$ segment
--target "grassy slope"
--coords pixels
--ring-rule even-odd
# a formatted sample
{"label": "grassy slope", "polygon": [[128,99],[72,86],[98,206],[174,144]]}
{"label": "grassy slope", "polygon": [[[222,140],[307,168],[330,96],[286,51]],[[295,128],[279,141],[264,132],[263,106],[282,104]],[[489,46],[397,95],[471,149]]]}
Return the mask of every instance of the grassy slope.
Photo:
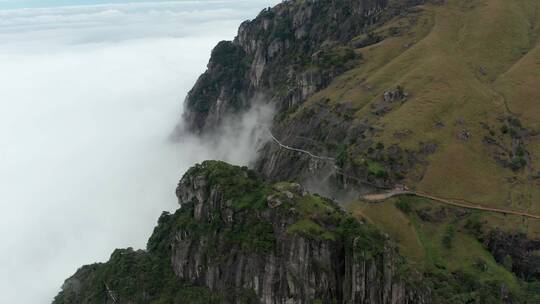
{"label": "grassy slope", "polygon": [[[422,269],[428,273],[442,272],[446,274],[460,272],[468,274],[477,282],[486,283],[491,281],[504,282],[514,294],[518,295],[523,293],[523,287],[513,274],[495,261],[488,251],[481,244],[465,227],[467,220],[481,217],[481,212],[474,212],[463,218],[458,218],[452,214],[439,222],[422,221],[415,211],[423,209],[434,212],[446,206],[425,199],[413,198],[407,200],[411,206],[411,212],[405,213],[394,206],[397,199],[392,199],[382,204],[374,204],[358,202],[351,203],[346,207],[359,217],[365,218],[387,232],[391,237],[399,242],[400,251],[407,259],[408,263],[416,269]],[[443,240],[445,233],[450,225],[455,231],[450,248],[445,247]],[[479,267],[480,263],[486,266]]]}
{"label": "grassy slope", "polygon": [[[540,172],[540,134],[523,140],[532,160],[524,170],[513,171],[498,164],[482,140],[489,133],[480,123],[488,124],[495,131],[502,126],[501,119],[510,116],[517,117],[528,130],[540,133],[540,0],[447,0],[444,5],[425,5],[405,16],[399,17],[375,32],[385,38],[382,42],[358,50],[364,59],[361,65],[339,77],[326,89],[313,96],[308,103],[327,98],[333,103],[353,103],[358,109],[357,118],[376,125],[381,129],[377,139],[387,145],[396,143],[403,147],[417,149],[421,143],[431,142],[439,145],[436,153],[430,156],[421,180],[406,179],[405,184],[440,197],[459,198],[490,206],[515,209],[540,214],[540,180],[531,178]],[[417,215],[403,213],[394,206],[395,199],[381,204],[350,203],[348,207],[356,216],[366,218],[384,230],[399,242],[400,250],[414,264],[430,269],[439,265],[450,271],[460,270],[472,273],[482,281],[498,279],[504,280],[512,290],[518,290],[519,284],[513,274],[495,262],[491,256],[471,234],[462,229],[463,221],[458,221],[454,241],[455,245],[450,249],[443,247],[441,239],[451,220],[433,223],[421,221]],[[540,221],[475,211],[472,215],[485,223],[487,229],[498,227],[511,231],[525,232],[529,237],[540,237]],[[402,85],[410,96],[405,103],[392,105],[393,110],[380,118],[371,113],[371,105],[380,101],[383,92]],[[426,200],[414,200],[415,209],[430,206],[440,208],[440,204]],[[411,135],[398,140],[393,136],[396,131],[411,130]],[[464,142],[457,135],[464,130],[470,132],[471,138]],[[481,259],[487,266],[488,271],[479,271],[475,263]],[[390,29],[398,27],[401,35],[390,35]],[[438,122],[445,125],[441,128],[435,127]]]}
{"label": "grassy slope", "polygon": [[351,203],[348,207],[356,217],[365,218],[391,235],[392,239],[397,241],[400,252],[406,256],[410,262],[417,265],[422,264],[425,258],[425,252],[422,246],[421,241],[415,229],[411,220],[404,214],[394,207],[393,203],[381,204],[373,204]]}
{"label": "grassy slope", "polygon": [[[488,133],[480,123],[485,123],[495,130],[500,130],[502,118],[512,115],[519,118],[524,126],[531,131],[540,131],[540,44],[540,2],[535,0],[466,0],[449,0],[443,5],[425,5],[405,16],[397,18],[375,32],[386,37],[382,42],[359,50],[365,60],[361,65],[339,77],[326,89],[311,97],[311,103],[326,97],[334,103],[353,102],[358,108],[357,117],[382,128],[377,140],[389,144],[397,143],[403,147],[417,149],[420,143],[430,142],[438,144],[437,152],[431,156],[421,181],[406,180],[405,184],[441,197],[460,198],[487,205],[540,213],[540,181],[530,178],[540,171],[540,136],[533,136],[524,141],[532,159],[527,169],[515,172],[498,164],[482,140]],[[379,101],[383,92],[401,84],[411,96],[404,104],[394,104],[392,111],[380,118],[372,115],[370,105]],[[540,234],[540,222],[526,220],[525,230],[531,234]],[[394,137],[394,132],[411,130],[412,134],[399,140]],[[472,135],[468,141],[459,140],[458,135],[464,129]],[[400,28],[401,35],[391,35],[389,28]],[[490,216],[495,224],[500,222],[497,216]],[[445,127],[435,128],[437,122],[443,123]]]}

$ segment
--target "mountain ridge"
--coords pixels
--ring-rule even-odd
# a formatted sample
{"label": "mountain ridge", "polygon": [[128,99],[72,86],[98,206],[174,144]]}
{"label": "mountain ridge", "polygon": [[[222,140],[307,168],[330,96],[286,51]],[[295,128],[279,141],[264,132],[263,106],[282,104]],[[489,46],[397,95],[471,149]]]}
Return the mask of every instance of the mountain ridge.
{"label": "mountain ridge", "polygon": [[[539,100],[540,62],[540,3],[532,0],[457,0],[435,1],[381,0],[286,1],[261,12],[254,20],[243,22],[234,41],[222,41],[213,49],[207,70],[197,81],[185,101],[184,123],[174,131],[177,139],[187,132],[201,136],[212,135],[226,118],[246,111],[259,102],[273,104],[277,111],[269,131],[273,139],[265,144],[251,170],[208,161],[187,171],[177,191],[182,205],[175,215],[163,215],[155,231],[175,238],[150,238],[148,251],[158,254],[157,266],[168,278],[162,287],[153,284],[154,295],[148,298],[137,289],[122,294],[126,303],[228,302],[235,303],[467,303],[535,303],[540,301],[540,221],[519,214],[540,214],[540,124]],[[375,253],[377,264],[362,281],[359,294],[349,292],[357,287],[342,287],[355,263],[334,268],[335,262],[350,260],[351,255],[333,252],[328,244],[344,237],[330,221],[333,215],[370,229],[356,231],[367,239],[363,248],[396,248],[395,258],[384,259],[385,253]],[[88,265],[67,281],[55,303],[76,303],[89,291],[77,287],[79,283],[92,285],[94,295],[105,297],[105,302],[86,297],[85,303],[110,303],[109,289],[121,292],[135,273],[107,277],[112,283],[107,285],[86,276]],[[276,282],[288,288],[277,288],[265,280],[270,257],[292,257],[277,264],[302,269],[292,251],[311,252],[302,259],[311,262],[319,249],[339,259],[326,259],[319,271],[305,270],[299,280],[280,275]],[[425,196],[384,197],[383,203],[371,203],[360,199],[383,189],[402,189]],[[289,232],[318,241],[301,241],[305,245],[262,258],[250,257],[259,249],[293,246],[300,240],[290,238]],[[267,238],[269,229],[249,220],[267,221],[267,216],[284,208],[291,213],[279,220],[271,216],[274,238]],[[436,199],[450,197],[484,206],[484,210],[472,210]],[[225,259],[208,264],[209,243]],[[144,286],[148,262],[135,262]],[[127,255],[150,261],[154,256],[127,250]],[[118,252],[101,268],[117,267]],[[178,213],[188,217],[189,224],[175,224]],[[239,239],[226,232],[240,225]],[[516,210],[516,214],[496,214],[489,210]],[[413,279],[404,283],[398,274],[401,270]],[[217,181],[226,189],[206,189]],[[337,241],[337,248],[347,248],[351,243]],[[242,219],[234,216],[247,210],[252,213]],[[229,189],[234,195],[227,199],[222,192]],[[340,205],[324,197],[336,197]],[[327,295],[321,286],[331,286]],[[264,271],[254,270],[262,263]]]}

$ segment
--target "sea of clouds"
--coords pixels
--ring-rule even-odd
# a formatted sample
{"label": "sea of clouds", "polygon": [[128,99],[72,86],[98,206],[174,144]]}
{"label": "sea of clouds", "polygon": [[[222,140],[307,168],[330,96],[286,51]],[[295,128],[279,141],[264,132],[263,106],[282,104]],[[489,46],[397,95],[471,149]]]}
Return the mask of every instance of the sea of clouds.
{"label": "sea of clouds", "polygon": [[64,280],[84,264],[106,261],[114,248],[130,247],[143,248],[161,212],[178,208],[174,192],[178,180],[189,166],[204,159],[217,158],[240,164],[248,163],[255,153],[253,129],[268,118],[271,111],[265,108],[255,109],[228,127],[212,142],[204,142],[195,138],[186,138],[172,145],[167,139],[181,115],[183,99],[200,73],[204,71],[212,47],[220,40],[233,38],[239,23],[278,0],[252,0],[151,2],[71,5],[37,8],[1,9],[8,1],[0,0],[0,303],[50,303]]}

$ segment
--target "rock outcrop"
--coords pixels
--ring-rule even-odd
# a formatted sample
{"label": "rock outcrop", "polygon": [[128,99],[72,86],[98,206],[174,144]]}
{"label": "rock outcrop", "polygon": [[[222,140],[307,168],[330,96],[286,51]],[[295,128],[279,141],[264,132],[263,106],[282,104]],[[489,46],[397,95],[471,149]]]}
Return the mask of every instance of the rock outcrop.
{"label": "rock outcrop", "polygon": [[188,131],[195,133],[212,132],[228,114],[244,110],[259,99],[276,104],[280,113],[304,101],[314,93],[328,85],[333,78],[347,70],[360,59],[354,51],[352,39],[361,34],[367,33],[372,26],[401,12],[403,8],[422,2],[401,0],[323,0],[319,1],[285,1],[272,8],[264,9],[254,20],[243,22],[234,41],[222,41],[214,49],[206,72],[201,76],[186,98],[184,117]]}
{"label": "rock outcrop", "polygon": [[[398,273],[400,258],[393,247],[389,245],[382,234],[348,216],[334,203],[326,199],[305,193],[297,184],[279,183],[273,189],[255,182],[242,189],[245,193],[235,197],[235,187],[251,182],[248,171],[230,168],[226,165],[215,162],[206,162],[191,170],[182,180],[176,192],[182,207],[193,212],[193,221],[216,228],[199,235],[187,230],[176,231],[172,249],[172,263],[176,274],[182,279],[207,286],[213,291],[224,293],[228,291],[250,291],[262,303],[311,303],[316,300],[328,303],[335,301],[339,303],[426,303],[430,297],[423,290],[409,287]],[[217,172],[209,171],[210,167],[217,167],[216,171],[230,171],[233,176],[226,176],[224,172],[219,178],[228,183],[212,182],[211,177]],[[230,183],[231,177],[239,184]],[[246,196],[251,200],[244,201]],[[233,297],[232,302],[238,301]]]}
{"label": "rock outcrop", "polygon": [[[215,161],[207,161],[190,169],[179,183],[177,193],[181,207],[175,214],[163,214],[149,241],[147,251],[116,250],[108,263],[82,267],[72,278],[67,280],[55,303],[138,303],[152,303],[158,299],[176,301],[184,288],[204,288],[202,294],[208,302],[214,299],[222,303],[360,303],[384,304],[430,303],[430,292],[404,268],[402,259],[386,237],[369,224],[360,222],[342,211],[338,205],[327,199],[305,192],[300,185],[292,183],[267,184],[253,171]],[[158,285],[152,279],[157,277],[161,278]]]}

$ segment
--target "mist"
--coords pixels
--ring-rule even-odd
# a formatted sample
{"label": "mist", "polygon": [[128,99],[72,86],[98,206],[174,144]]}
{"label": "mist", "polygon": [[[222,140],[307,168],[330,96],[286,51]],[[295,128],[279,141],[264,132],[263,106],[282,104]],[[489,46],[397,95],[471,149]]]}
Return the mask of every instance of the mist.
{"label": "mist", "polygon": [[244,166],[254,159],[258,145],[266,140],[261,126],[269,123],[273,109],[264,105],[256,106],[246,114],[229,122],[217,137],[202,139],[186,136],[173,145],[167,138],[181,117],[183,99],[208,61],[211,48],[220,40],[233,39],[239,23],[278,1],[190,1],[139,3],[123,3],[17,9],[4,9],[0,1],[0,197],[0,270],[0,303],[50,303],[65,279],[84,264],[106,261],[114,248],[143,248],[162,211],[174,211],[178,206],[174,193],[177,182],[190,166],[205,159],[220,159]]}

